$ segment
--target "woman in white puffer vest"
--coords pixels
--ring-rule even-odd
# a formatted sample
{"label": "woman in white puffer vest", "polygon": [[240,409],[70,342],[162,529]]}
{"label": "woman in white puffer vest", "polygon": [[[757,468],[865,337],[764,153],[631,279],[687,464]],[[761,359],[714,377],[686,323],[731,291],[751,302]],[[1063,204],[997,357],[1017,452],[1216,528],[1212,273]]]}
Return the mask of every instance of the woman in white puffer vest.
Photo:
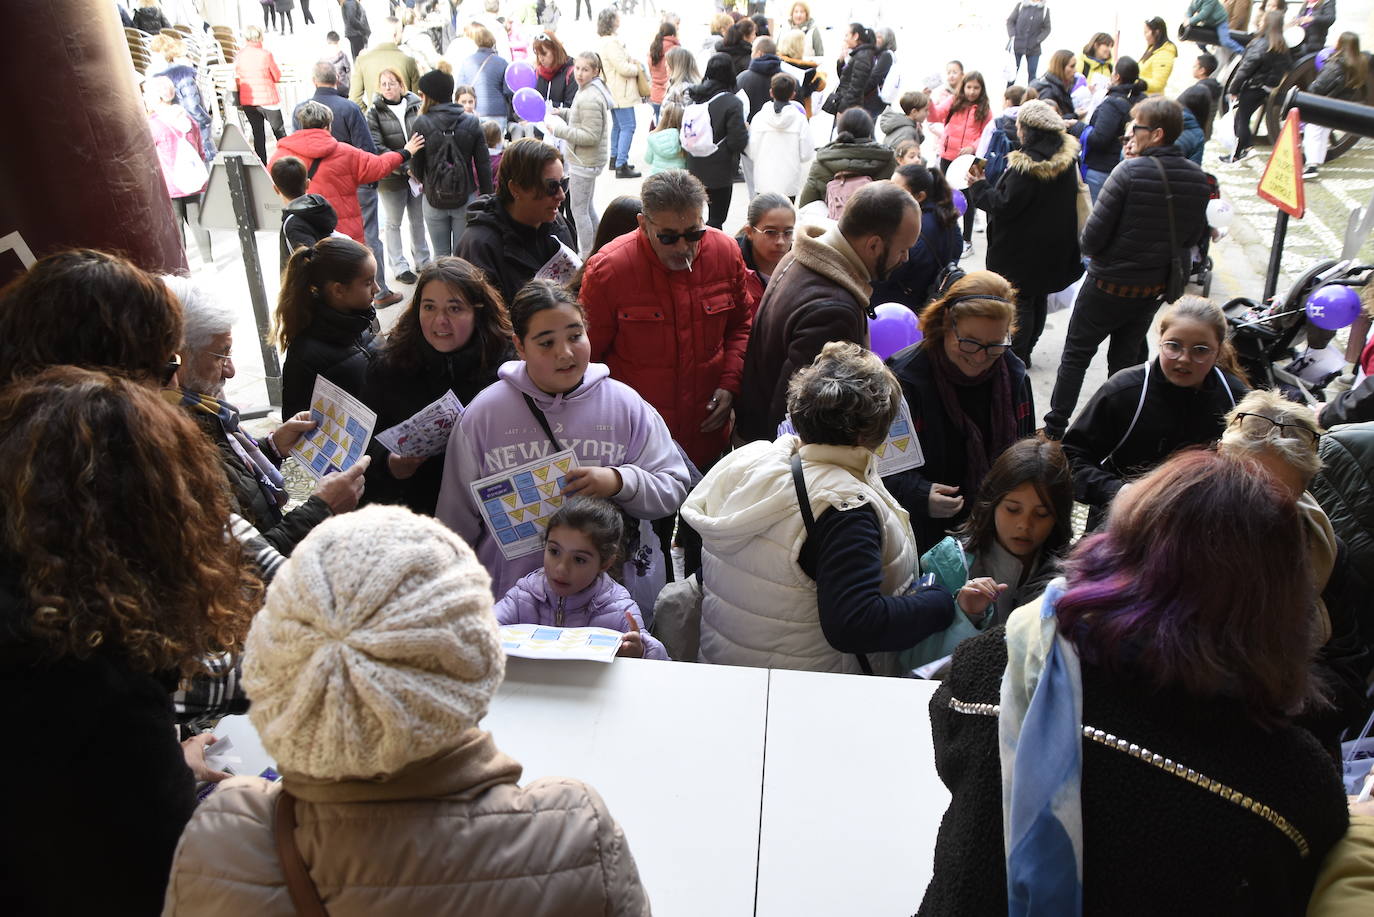
{"label": "woman in white puffer vest", "polygon": [[[882,443],[899,410],[901,394],[897,380],[875,355],[851,343],[828,343],[812,365],[796,372],[788,388],[788,411],[797,435],[783,435],[774,442],[757,441],[725,456],[688,497],[681,515],[703,539],[703,598],[699,658],[701,662],[832,672],[898,674],[895,653],[948,626],[955,611],[952,596],[939,586],[912,589],[918,557],[907,514],[880,482],[873,449]],[[804,483],[809,521],[799,501],[798,470]]]}

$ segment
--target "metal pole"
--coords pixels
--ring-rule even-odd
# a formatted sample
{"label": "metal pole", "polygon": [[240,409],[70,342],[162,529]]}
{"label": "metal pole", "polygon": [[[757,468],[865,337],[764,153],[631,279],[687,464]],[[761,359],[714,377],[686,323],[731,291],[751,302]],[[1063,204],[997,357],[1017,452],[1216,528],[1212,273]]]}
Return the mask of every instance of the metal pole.
{"label": "metal pole", "polygon": [[1289,213],[1280,209],[1277,214],[1274,237],[1266,277],[1264,291],[1261,302],[1268,303],[1274,295],[1276,291],[1283,250],[1289,221]]}
{"label": "metal pole", "polygon": [[230,152],[223,154],[231,199],[236,218],[245,272],[258,331],[258,341],[261,352],[269,402],[279,407],[282,402],[282,387],[280,366],[275,348],[269,341],[270,317],[255,234],[256,228],[255,212],[242,156],[251,154]]}

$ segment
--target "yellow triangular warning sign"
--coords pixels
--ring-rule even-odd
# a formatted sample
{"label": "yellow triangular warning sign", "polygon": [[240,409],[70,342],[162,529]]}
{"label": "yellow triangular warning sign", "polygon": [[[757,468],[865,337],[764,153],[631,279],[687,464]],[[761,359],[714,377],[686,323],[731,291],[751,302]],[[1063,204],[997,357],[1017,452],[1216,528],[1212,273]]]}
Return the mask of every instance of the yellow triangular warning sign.
{"label": "yellow triangular warning sign", "polygon": [[540,485],[539,489],[546,498],[553,495],[557,483],[551,483]]}
{"label": "yellow triangular warning sign", "polygon": [[549,470],[547,466],[534,469],[534,475],[539,478],[539,480],[543,481],[547,480]]}
{"label": "yellow triangular warning sign", "polygon": [[535,521],[537,525],[541,528],[546,528],[548,524],[548,517],[538,518]]}
{"label": "yellow triangular warning sign", "polygon": [[555,508],[560,507],[564,499],[560,496],[555,496],[549,498],[547,502]]}
{"label": "yellow triangular warning sign", "polygon": [[875,452],[878,457],[882,459],[885,455],[885,451],[888,443],[883,443],[876,448]]}
{"label": "yellow triangular warning sign", "polygon": [[313,405],[313,409],[322,413],[323,413],[324,409],[324,403],[323,399],[317,399]]}
{"label": "yellow triangular warning sign", "polygon": [[1302,175],[1304,164],[1299,135],[1299,112],[1294,108],[1289,111],[1257,188],[1258,196],[1283,210],[1293,217],[1301,219],[1305,212],[1305,196]]}
{"label": "yellow triangular warning sign", "polygon": [[517,495],[512,494],[503,497],[503,502],[505,502],[508,506],[513,507],[517,504]]}
{"label": "yellow triangular warning sign", "polygon": [[525,510],[517,508],[510,511],[509,515],[517,521],[522,521],[524,518]]}
{"label": "yellow triangular warning sign", "polygon": [[554,463],[562,472],[566,473],[569,469],[571,461],[570,459],[563,459]]}
{"label": "yellow triangular warning sign", "polygon": [[900,450],[904,452],[906,451],[910,442],[910,437],[903,437],[893,441],[893,445]]}

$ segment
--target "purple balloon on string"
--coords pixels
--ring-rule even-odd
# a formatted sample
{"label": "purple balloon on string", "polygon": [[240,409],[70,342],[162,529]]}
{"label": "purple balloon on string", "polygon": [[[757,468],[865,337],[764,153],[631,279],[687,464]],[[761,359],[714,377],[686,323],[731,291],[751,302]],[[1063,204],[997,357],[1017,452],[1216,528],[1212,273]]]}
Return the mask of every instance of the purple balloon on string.
{"label": "purple balloon on string", "polygon": [[870,349],[881,358],[885,360],[898,351],[922,340],[922,334],[916,314],[903,303],[882,303],[874,309],[875,317],[869,319]]}
{"label": "purple balloon on string", "polygon": [[517,92],[522,89],[535,89],[537,82],[536,70],[529,63],[522,61],[517,61],[508,65],[505,74],[505,81],[508,88],[513,92]]}
{"label": "purple balloon on string", "polygon": [[965,214],[967,209],[967,201],[964,193],[960,190],[956,189],[952,191],[952,199],[954,208],[961,216]]}
{"label": "purple balloon on string", "polygon": [[1329,284],[1319,288],[1309,296],[1305,308],[1307,316],[1318,327],[1328,330],[1337,330],[1351,325],[1360,314],[1361,306],[1360,296],[1354,288],[1338,284]]}
{"label": "purple balloon on string", "polygon": [[519,117],[528,122],[538,122],[543,121],[546,115],[546,101],[535,89],[526,87],[518,90],[514,93],[512,103],[515,111]]}
{"label": "purple balloon on string", "polygon": [[1320,72],[1334,52],[1334,48],[1327,47],[1318,51],[1315,58],[1314,64],[1316,72]]}

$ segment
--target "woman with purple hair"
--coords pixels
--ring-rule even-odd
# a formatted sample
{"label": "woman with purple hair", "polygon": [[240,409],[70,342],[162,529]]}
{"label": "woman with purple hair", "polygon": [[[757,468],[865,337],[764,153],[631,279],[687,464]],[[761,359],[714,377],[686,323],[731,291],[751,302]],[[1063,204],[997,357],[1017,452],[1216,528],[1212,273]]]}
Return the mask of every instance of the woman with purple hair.
{"label": "woman with purple hair", "polygon": [[1083,539],[1039,602],[1014,611],[1006,624],[965,641],[954,654],[951,673],[930,702],[937,769],[953,795],[939,832],[934,872],[919,914],[1128,915],[1302,914],[1323,857],[1346,830],[1347,817],[1338,770],[1312,734],[1292,723],[1294,715],[1324,703],[1310,669],[1317,644],[1312,579],[1305,551],[1289,549],[1301,524],[1294,495],[1252,459],[1196,450],[1180,453],[1116,498],[1106,531]]}

